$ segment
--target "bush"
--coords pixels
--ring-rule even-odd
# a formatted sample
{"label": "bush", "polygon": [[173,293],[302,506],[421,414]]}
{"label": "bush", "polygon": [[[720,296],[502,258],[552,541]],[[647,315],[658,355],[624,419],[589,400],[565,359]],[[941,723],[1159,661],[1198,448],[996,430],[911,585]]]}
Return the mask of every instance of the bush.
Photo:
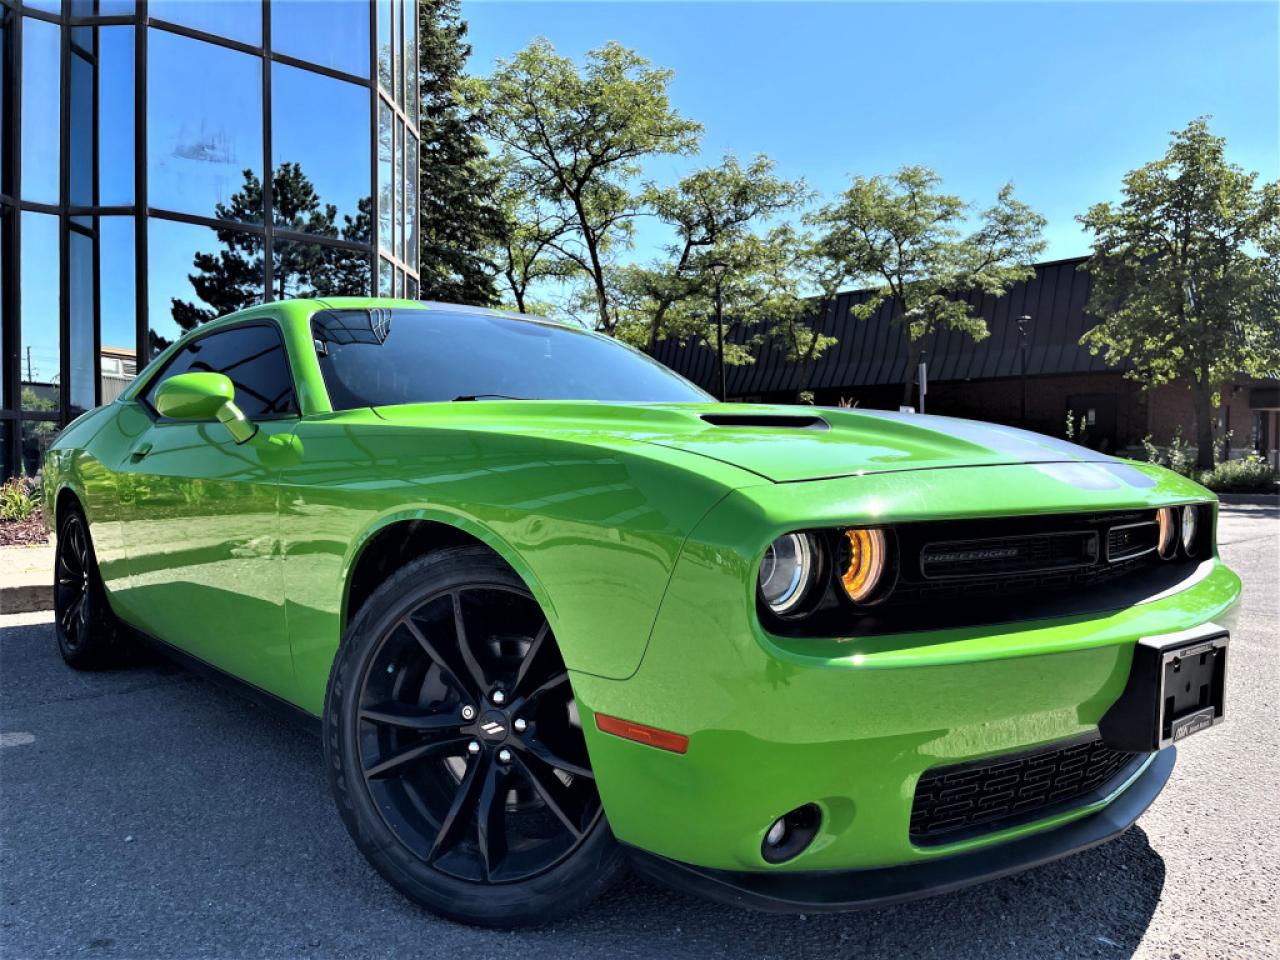
{"label": "bush", "polygon": [[1169,445],[1164,451],[1152,443],[1150,436],[1144,438],[1143,445],[1149,462],[1168,468],[1174,472],[1187,477],[1193,477],[1195,472],[1195,458],[1189,445],[1183,438],[1180,425],[1177,429]]}
{"label": "bush", "polygon": [[1275,493],[1280,477],[1261,457],[1250,455],[1244,459],[1220,462],[1213,470],[1202,473],[1198,479],[1203,485],[1216,492],[1248,492]]}
{"label": "bush", "polygon": [[9,521],[26,521],[38,515],[41,504],[41,495],[39,487],[26,477],[15,477],[0,486],[0,520]]}

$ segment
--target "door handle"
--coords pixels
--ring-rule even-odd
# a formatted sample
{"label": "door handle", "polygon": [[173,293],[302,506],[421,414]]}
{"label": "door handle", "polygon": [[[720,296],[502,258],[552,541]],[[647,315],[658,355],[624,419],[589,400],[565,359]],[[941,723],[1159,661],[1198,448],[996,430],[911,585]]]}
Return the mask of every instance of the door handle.
{"label": "door handle", "polygon": [[131,452],[130,457],[131,461],[136,463],[142,460],[151,452],[153,445],[149,442],[144,442],[137,447]]}

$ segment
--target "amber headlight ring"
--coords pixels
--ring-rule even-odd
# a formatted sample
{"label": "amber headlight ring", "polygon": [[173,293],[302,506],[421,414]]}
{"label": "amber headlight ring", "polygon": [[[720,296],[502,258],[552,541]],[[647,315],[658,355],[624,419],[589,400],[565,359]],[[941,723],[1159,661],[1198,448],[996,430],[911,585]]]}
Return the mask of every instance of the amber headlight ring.
{"label": "amber headlight ring", "polygon": [[857,527],[841,530],[838,535],[835,573],[840,594],[857,608],[872,606],[887,600],[897,583],[899,568],[896,536],[891,529],[876,527]]}

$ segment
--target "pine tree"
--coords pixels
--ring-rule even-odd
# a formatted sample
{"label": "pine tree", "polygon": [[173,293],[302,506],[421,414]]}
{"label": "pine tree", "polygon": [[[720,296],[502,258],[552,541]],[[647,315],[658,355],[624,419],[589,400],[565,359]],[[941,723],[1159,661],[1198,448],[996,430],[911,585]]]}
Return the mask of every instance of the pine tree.
{"label": "pine tree", "polygon": [[[222,248],[215,252],[196,252],[193,257],[195,272],[187,276],[200,303],[171,299],[172,317],[183,333],[216,318],[263,302],[264,237],[237,229],[215,229],[214,234]],[[367,295],[371,287],[370,257],[364,252],[278,238],[273,243],[272,272],[272,299],[341,295]],[[340,227],[335,205],[322,203],[315,187],[297,163],[283,163],[272,177],[273,216],[276,227],[310,235],[334,237],[368,245],[372,236],[372,198],[359,198],[356,216],[344,215]],[[216,218],[243,223],[262,223],[263,184],[252,170],[245,169],[243,186],[224,203],[215,206]],[[153,336],[153,351],[168,344],[163,338]]]}
{"label": "pine tree", "polygon": [[420,294],[421,298],[486,306],[498,302],[494,281],[495,268],[489,253],[503,237],[506,222],[494,200],[498,182],[480,134],[480,118],[464,106],[458,89],[471,49],[465,41],[467,26],[460,16],[458,0],[419,0],[419,70],[421,95],[420,196]]}

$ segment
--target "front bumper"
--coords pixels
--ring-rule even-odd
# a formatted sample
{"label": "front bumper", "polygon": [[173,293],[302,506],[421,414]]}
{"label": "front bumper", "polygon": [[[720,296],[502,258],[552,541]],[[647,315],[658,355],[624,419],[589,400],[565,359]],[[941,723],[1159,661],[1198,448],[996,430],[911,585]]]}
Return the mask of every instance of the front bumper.
{"label": "front bumper", "polygon": [[1133,825],[1164,787],[1176,762],[1176,747],[1156,753],[1137,776],[1110,804],[1082,819],[991,848],[902,866],[843,871],[771,872],[728,871],[696,867],[633,849],[633,863],[641,873],[673,887],[729,905],[776,912],[820,912],[872,908],[945,893],[1048,863],[1112,840]]}
{"label": "front bumper", "polygon": [[[1181,588],[1122,609],[898,635],[789,639],[768,634],[754,615],[754,572],[762,545],[806,515],[836,524],[872,515],[919,520],[944,489],[957,513],[997,515],[990,489],[1000,468],[836,480],[755,488],[728,497],[695,529],[678,560],[640,667],[625,681],[571,672],[593,768],[610,825],[620,841],[662,858],[715,874],[834,874],[938,863],[972,853],[1002,859],[1001,849],[1093,817],[1120,800],[1123,790],[1029,822],[934,847],[913,844],[909,827],[917,782],[928,770],[1098,735],[1098,724],[1125,690],[1138,640],[1226,619],[1240,594],[1240,579],[1216,558],[1207,558]],[[1165,498],[1186,500],[1197,488],[1169,474],[1157,488],[1102,486],[1071,501],[1056,477],[1012,469],[1006,479],[1021,484],[1024,510],[1120,509]],[[765,833],[776,818],[809,803],[822,810],[821,827],[814,841],[791,861],[768,864],[760,852]],[[687,752],[672,753],[602,733],[590,719],[597,712],[687,736]]]}

